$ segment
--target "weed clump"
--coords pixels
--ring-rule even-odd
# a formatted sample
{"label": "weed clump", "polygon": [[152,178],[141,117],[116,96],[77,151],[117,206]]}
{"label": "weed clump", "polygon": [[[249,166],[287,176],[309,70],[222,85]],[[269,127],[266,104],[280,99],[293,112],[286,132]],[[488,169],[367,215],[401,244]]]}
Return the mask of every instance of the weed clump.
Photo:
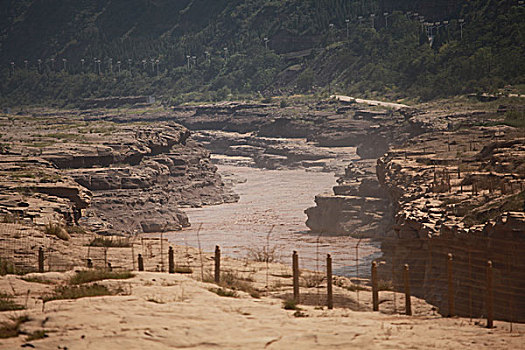
{"label": "weed clump", "polygon": [[58,223],[50,223],[45,226],[45,231],[44,229],[45,234],[52,235],[54,235],[60,239],[67,241],[68,241],[72,238],[71,237],[64,227]]}
{"label": "weed clump", "polygon": [[69,285],[59,286],[56,287],[53,294],[43,297],[42,299],[44,303],[50,301],[56,300],[77,299],[85,297],[91,297],[112,295],[117,294],[109,290],[106,286],[96,284],[86,285],[73,286]]}
{"label": "weed clump", "polygon": [[26,339],[26,341],[31,341],[41,339],[49,337],[48,336],[45,330],[38,330],[36,331],[31,333]]}
{"label": "weed clump", "polygon": [[22,315],[24,316],[13,317],[8,321],[0,323],[0,339],[4,339],[6,338],[17,337],[20,333],[20,326],[24,323],[30,321],[30,318],[26,315]]}
{"label": "weed clump", "polygon": [[82,270],[84,271],[79,271],[73,276],[69,280],[69,284],[74,285],[78,285],[86,283],[104,280],[109,279],[127,279],[131,278],[135,276],[132,272],[126,271],[117,271],[93,270]]}
{"label": "weed clump", "polygon": [[[238,291],[242,291],[247,293],[254,298],[260,298],[260,294],[258,290],[253,287],[250,282],[253,282],[254,280],[250,278],[245,278],[237,275],[231,272],[226,272],[221,274],[221,278],[220,281],[219,286],[227,288]],[[207,282],[213,282],[211,279]]]}
{"label": "weed clump", "polygon": [[129,239],[125,238],[120,239],[116,239],[101,237],[95,237],[89,244],[89,246],[98,247],[119,247],[121,248],[126,247],[130,247],[133,245],[132,244]]}
{"label": "weed clump", "polygon": [[208,290],[222,297],[234,297],[234,298],[238,297],[238,295],[236,291],[220,288],[211,288]]}
{"label": "weed clump", "polygon": [[300,310],[300,309],[297,305],[297,303],[295,299],[290,298],[283,301],[283,308],[286,310]]}
{"label": "weed clump", "polygon": [[13,296],[6,293],[1,293],[0,291],[0,311],[11,311],[20,310],[24,309],[24,306],[20,305],[13,301]]}

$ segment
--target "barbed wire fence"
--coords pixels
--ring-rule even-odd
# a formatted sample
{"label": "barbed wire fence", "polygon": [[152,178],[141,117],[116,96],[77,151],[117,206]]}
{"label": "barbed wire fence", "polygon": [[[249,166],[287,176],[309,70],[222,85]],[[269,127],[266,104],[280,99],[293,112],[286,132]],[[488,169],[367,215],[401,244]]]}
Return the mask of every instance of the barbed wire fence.
{"label": "barbed wire fence", "polygon": [[[96,246],[93,234],[74,233],[68,242],[26,225],[1,223],[0,228],[0,268],[5,273],[67,271],[79,266],[102,269],[184,273],[204,282],[217,283],[219,287],[285,299],[296,299],[297,303],[322,307],[347,308],[358,311],[378,310],[385,313],[429,314],[475,318],[487,318],[487,325],[491,326],[494,319],[509,321],[511,331],[514,322],[525,322],[525,253],[525,247],[515,241],[488,237],[476,237],[476,241],[441,238],[421,240],[417,239],[382,238],[385,255],[370,254],[364,247],[363,240],[358,240],[350,250],[332,252],[325,236],[316,236],[314,249],[298,249],[293,253],[293,247],[271,245],[271,231],[264,233],[266,240],[258,245],[251,242],[244,247],[221,245],[218,235],[215,251],[202,252],[198,248],[200,237],[180,237],[175,233],[164,233],[130,237],[106,237],[106,246]],[[292,264],[293,254],[297,260],[297,267]],[[499,250],[492,249],[497,243]]]}

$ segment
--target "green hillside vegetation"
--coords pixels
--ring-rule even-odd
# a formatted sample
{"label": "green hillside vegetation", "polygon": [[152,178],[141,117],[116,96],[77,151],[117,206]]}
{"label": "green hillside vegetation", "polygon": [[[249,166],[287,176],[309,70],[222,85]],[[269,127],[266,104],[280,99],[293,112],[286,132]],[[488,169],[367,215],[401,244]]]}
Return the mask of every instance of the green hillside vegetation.
{"label": "green hillside vegetation", "polygon": [[472,92],[493,92],[509,84],[520,86],[525,83],[525,7],[514,0],[433,1],[353,0],[300,0],[277,1],[253,0],[193,0],[67,1],[4,1],[0,2],[0,105],[42,104],[65,105],[84,98],[135,95],[155,95],[170,103],[222,100],[233,97],[271,95],[290,93],[345,93],[362,97],[383,96],[393,99],[408,97],[424,100]]}

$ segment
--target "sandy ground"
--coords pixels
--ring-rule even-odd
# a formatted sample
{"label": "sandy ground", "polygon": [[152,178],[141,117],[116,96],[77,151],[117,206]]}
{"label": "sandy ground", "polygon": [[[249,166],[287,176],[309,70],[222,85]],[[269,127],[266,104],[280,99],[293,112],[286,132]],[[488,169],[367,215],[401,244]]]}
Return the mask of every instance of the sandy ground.
{"label": "sandy ground", "polygon": [[[509,323],[495,321],[496,329],[483,328],[485,321],[460,318],[442,318],[434,313],[424,301],[412,298],[414,316],[403,316],[403,295],[387,291],[380,293],[380,312],[356,311],[359,297],[359,310],[370,310],[370,290],[362,290],[359,294],[336,286],[334,290],[335,298],[335,310],[314,306],[316,297],[323,303],[326,288],[301,288],[303,304],[300,317],[282,307],[282,300],[291,294],[291,280],[286,266],[270,263],[269,288],[265,288],[266,269],[264,263],[251,263],[224,258],[224,268],[235,270],[238,278],[250,277],[254,287],[261,291],[262,298],[254,298],[243,292],[238,292],[238,297],[221,297],[210,291],[216,285],[201,282],[198,270],[193,276],[155,272],[142,272],[127,280],[108,280],[99,282],[113,289],[121,288],[121,295],[46,302],[44,309],[40,296],[51,292],[55,284],[63,283],[74,272],[34,274],[28,276],[41,278],[53,284],[27,282],[14,275],[0,277],[0,290],[16,295],[17,302],[27,305],[27,310],[0,313],[1,320],[18,315],[30,315],[31,321],[23,324],[21,329],[28,334],[43,329],[49,337],[28,342],[26,335],[0,340],[0,349],[14,349],[23,346],[41,349],[154,349],[184,348],[207,349],[308,349],[423,349],[432,348],[451,349],[468,348],[515,349],[524,348],[525,325],[514,325],[511,334]],[[392,298],[397,298],[397,313],[392,312]],[[348,282],[335,279],[341,286]]]}

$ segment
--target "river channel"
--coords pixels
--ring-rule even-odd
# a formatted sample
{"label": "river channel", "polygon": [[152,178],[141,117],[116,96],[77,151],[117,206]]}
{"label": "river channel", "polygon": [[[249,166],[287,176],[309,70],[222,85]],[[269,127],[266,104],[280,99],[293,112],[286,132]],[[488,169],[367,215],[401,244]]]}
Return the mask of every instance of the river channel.
{"label": "river channel", "polygon": [[[305,224],[307,217],[303,210],[314,205],[314,195],[325,192],[331,192],[336,179],[332,173],[307,171],[303,169],[283,170],[268,170],[245,166],[227,165],[218,165],[219,171],[225,179],[233,179],[235,184],[233,190],[241,196],[239,202],[206,207],[185,209],[192,226],[182,231],[169,233],[166,238],[174,244],[200,247],[205,251],[212,252],[217,244],[221,247],[222,254],[241,259],[253,257],[254,253],[267,249],[276,260],[287,264],[291,259],[293,249],[299,252],[301,267],[313,270],[322,269],[327,254],[332,254],[334,274],[364,277],[369,274],[370,261],[380,256],[379,244],[368,239],[359,239],[347,236],[316,235],[310,232]],[[356,271],[356,261],[359,261],[359,271]]]}

